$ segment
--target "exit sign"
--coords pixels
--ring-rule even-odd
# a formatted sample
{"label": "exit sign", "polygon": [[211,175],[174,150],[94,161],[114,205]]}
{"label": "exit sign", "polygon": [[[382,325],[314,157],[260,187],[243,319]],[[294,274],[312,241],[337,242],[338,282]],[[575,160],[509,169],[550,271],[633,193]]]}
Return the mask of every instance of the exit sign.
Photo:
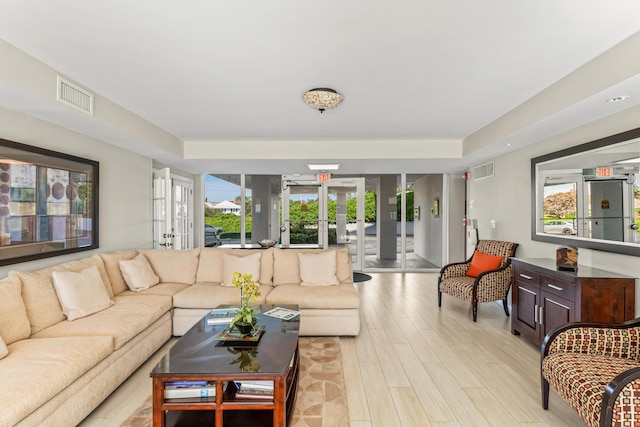
{"label": "exit sign", "polygon": [[317,178],[320,183],[324,183],[329,182],[331,178],[331,174],[329,173],[319,173],[317,176]]}
{"label": "exit sign", "polygon": [[611,175],[611,168],[606,167],[596,168],[596,176],[599,177],[610,177]]}

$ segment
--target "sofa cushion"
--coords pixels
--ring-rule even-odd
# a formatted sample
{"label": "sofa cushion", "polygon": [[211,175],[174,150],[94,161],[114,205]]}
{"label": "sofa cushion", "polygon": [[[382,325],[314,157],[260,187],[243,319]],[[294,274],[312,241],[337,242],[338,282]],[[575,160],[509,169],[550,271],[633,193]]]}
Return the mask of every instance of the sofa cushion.
{"label": "sofa cushion", "polygon": [[310,254],[298,253],[301,282],[301,286],[330,286],[339,284],[336,275],[337,269],[336,254],[335,250]]}
{"label": "sofa cushion", "polygon": [[[330,251],[321,249],[286,249],[274,248],[274,268],[273,285],[276,286],[284,284],[300,284],[302,281],[300,274],[298,253],[318,253]],[[336,251],[336,260],[337,264],[336,271],[336,277],[340,283],[352,283],[353,279],[352,274],[351,258],[348,248],[341,248]]]}
{"label": "sofa cushion", "polygon": [[9,345],[9,353],[0,364],[0,376],[2,383],[0,390],[0,425],[12,426],[37,409],[66,388],[113,352],[113,343],[109,337],[66,337],[22,340]]}
{"label": "sofa cushion", "polygon": [[[179,308],[196,308],[211,309],[216,307],[221,304],[240,305],[240,298],[241,300],[240,290],[234,287],[226,287],[216,283],[205,283],[193,285],[173,296],[173,306]],[[266,297],[272,289],[272,285],[260,285],[261,295],[253,304],[259,304],[264,303]]]}
{"label": "sofa cushion", "polygon": [[202,248],[201,251],[196,280],[197,283],[206,282],[219,283],[223,283],[223,255],[228,254],[238,256],[248,256],[257,252],[261,254],[260,261],[260,266],[259,283],[262,285],[266,284],[271,285],[274,273],[273,258],[274,248],[262,249],[235,249],[213,248]]}
{"label": "sofa cushion", "polygon": [[53,271],[52,274],[54,285],[63,312],[69,321],[81,318],[103,310],[114,304],[109,297],[97,267],[93,266],[78,272],[64,271]]}
{"label": "sofa cushion", "polygon": [[72,322],[60,322],[33,335],[36,338],[45,338],[69,336],[109,336],[113,339],[114,347],[117,350],[138,334],[143,331],[171,309],[171,297],[155,295],[131,295],[127,296],[119,295],[114,298],[115,304],[105,310]]}
{"label": "sofa cushion", "polygon": [[129,260],[135,258],[138,254],[138,252],[134,250],[124,250],[111,253],[102,253],[100,256],[104,263],[105,269],[110,279],[114,295],[117,295],[129,289],[128,288],[120,269],[119,262],[121,260]]}
{"label": "sofa cushion", "polygon": [[30,325],[21,293],[21,286],[20,279],[11,273],[7,278],[0,280],[0,335],[6,344],[8,345],[19,340],[28,338],[31,333]]}
{"label": "sofa cushion", "polygon": [[161,282],[173,282],[189,284],[194,284],[199,261],[200,248],[192,250],[166,250],[158,249],[142,251],[142,252],[151,265],[154,271],[159,277]]}
{"label": "sofa cushion", "polygon": [[266,296],[266,303],[275,305],[290,304],[296,304],[302,309],[310,308],[317,309],[346,309],[359,308],[360,303],[359,296],[357,291],[352,283],[343,283],[336,286],[308,287],[303,287],[297,284],[290,284],[275,286],[271,292]]}
{"label": "sofa cushion", "polygon": [[149,262],[143,254],[139,254],[134,258],[130,260],[120,260],[119,264],[122,275],[129,289],[135,292],[139,292],[154,286],[158,284],[160,280],[153,270]]}
{"label": "sofa cushion", "polygon": [[97,254],[90,257],[75,261],[68,262],[48,268],[27,273],[21,272],[14,273],[20,278],[22,286],[22,295],[31,327],[32,334],[66,319],[60,304],[53,284],[52,271],[79,271],[92,266],[97,266],[108,294],[112,297],[113,293],[102,259]]}
{"label": "sofa cushion", "polygon": [[240,256],[228,254],[227,253],[223,254],[223,275],[221,285],[224,286],[236,286],[232,283],[233,277],[235,272],[240,272],[242,274],[251,274],[254,282],[260,283],[260,262],[261,254],[257,252],[244,256]]}
{"label": "sofa cushion", "polygon": [[2,336],[0,336],[0,359],[3,359],[7,354],[8,356],[8,349],[3,339],[2,340]]}

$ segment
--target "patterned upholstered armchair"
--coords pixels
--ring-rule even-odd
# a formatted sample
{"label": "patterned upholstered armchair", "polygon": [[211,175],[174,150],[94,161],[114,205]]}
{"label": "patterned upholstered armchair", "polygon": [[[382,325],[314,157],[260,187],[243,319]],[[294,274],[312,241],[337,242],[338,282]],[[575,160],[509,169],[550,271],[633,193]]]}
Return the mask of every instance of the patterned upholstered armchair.
{"label": "patterned upholstered armchair", "polygon": [[559,393],[590,427],[603,426],[636,426],[640,424],[640,318],[625,323],[612,325],[580,323],[571,323],[552,330],[544,340],[541,352],[542,403],[544,410],[548,409],[550,385]]}
{"label": "patterned upholstered armchair", "polygon": [[[488,302],[502,300],[505,313],[509,317],[509,311],[507,303],[507,295],[512,281],[510,257],[514,256],[518,244],[509,242],[493,240],[479,240],[471,258],[465,262],[461,262],[449,264],[441,269],[438,279],[438,306],[441,306],[443,293],[457,297],[471,303],[473,312],[473,322],[477,321],[477,307],[479,302]],[[494,258],[494,265],[488,266],[493,263],[487,261],[488,258]],[[470,272],[475,269],[475,273]]]}

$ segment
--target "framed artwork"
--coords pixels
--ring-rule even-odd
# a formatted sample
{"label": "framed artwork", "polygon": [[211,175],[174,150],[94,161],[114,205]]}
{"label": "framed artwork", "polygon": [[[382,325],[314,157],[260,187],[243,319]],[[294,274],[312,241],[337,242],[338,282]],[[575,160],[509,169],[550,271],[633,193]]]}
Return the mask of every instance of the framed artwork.
{"label": "framed artwork", "polygon": [[98,193],[99,163],[94,161],[12,141],[0,139],[0,266],[98,248]]}

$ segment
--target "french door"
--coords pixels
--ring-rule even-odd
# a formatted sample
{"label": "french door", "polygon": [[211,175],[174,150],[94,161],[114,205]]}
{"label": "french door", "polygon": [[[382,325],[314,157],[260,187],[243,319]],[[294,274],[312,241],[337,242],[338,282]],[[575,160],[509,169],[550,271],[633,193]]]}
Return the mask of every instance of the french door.
{"label": "french door", "polygon": [[283,246],[306,246],[325,248],[335,248],[348,247],[352,258],[353,270],[362,270],[364,249],[364,178],[336,178],[324,183],[318,182],[313,174],[307,176],[282,176],[282,215],[281,242]]}
{"label": "french door", "polygon": [[153,249],[193,249],[193,182],[189,179],[172,175],[169,168],[153,171]]}

